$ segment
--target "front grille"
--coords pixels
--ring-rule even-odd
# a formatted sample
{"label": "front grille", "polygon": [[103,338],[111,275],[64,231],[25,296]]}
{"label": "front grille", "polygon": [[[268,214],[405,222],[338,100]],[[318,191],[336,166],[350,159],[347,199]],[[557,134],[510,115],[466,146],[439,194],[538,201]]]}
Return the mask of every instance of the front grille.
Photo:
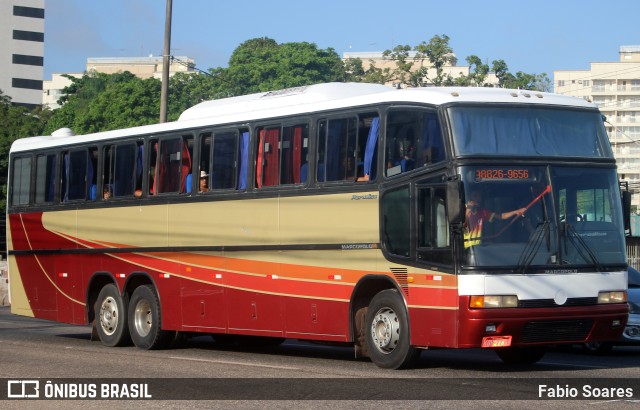
{"label": "front grille", "polygon": [[526,343],[545,342],[575,341],[577,342],[585,340],[591,329],[593,324],[593,319],[577,319],[573,320],[545,321],[528,322],[523,329],[522,341]]}
{"label": "front grille", "polygon": [[562,305],[557,305],[553,299],[545,299],[523,300],[518,300],[518,307],[525,308],[536,308],[559,307],[582,306],[590,306],[597,305],[598,301],[597,297],[584,297],[580,298],[570,298]]}

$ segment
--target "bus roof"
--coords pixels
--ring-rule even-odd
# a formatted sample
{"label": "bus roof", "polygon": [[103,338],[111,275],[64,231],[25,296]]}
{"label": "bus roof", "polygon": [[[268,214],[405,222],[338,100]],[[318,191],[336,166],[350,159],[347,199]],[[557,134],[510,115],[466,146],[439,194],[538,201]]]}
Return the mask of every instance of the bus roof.
{"label": "bus roof", "polygon": [[425,103],[439,105],[456,102],[501,103],[558,105],[571,107],[598,108],[594,104],[578,98],[549,93],[521,90],[475,87],[433,87],[397,89],[378,84],[356,83],[326,83],[299,87],[202,102],[184,111],[178,121],[81,135],[72,135],[62,132],[53,135],[18,139],[11,147],[11,152],[53,147],[91,141],[102,141],[120,137],[153,134],[223,124],[227,124],[302,114],[319,111],[362,106],[379,103]]}

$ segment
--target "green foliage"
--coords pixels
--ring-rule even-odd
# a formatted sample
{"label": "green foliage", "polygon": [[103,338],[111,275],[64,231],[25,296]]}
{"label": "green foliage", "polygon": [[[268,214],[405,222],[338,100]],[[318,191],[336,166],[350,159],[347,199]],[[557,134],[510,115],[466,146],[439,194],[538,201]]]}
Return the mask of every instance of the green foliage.
{"label": "green foliage", "polygon": [[359,58],[349,58],[344,61],[343,74],[342,82],[355,82],[368,83],[385,84],[391,82],[393,78],[393,74],[389,68],[383,68],[376,67],[373,61],[369,60],[369,68],[365,71],[362,60]]}
{"label": "green foliage", "polygon": [[[449,43],[450,38],[446,34],[433,36],[428,43],[424,41],[413,48],[407,45],[400,45],[391,50],[383,51],[383,58],[395,61],[396,67],[392,72],[388,81],[392,81],[400,86],[417,87],[428,85],[441,86],[453,85],[478,87],[489,86],[486,80],[491,70],[498,80],[498,86],[502,88],[514,88],[543,91],[551,91],[551,82],[546,74],[530,74],[518,72],[514,75],[509,72],[507,64],[504,60],[494,60],[490,69],[488,64],[482,62],[481,58],[475,55],[470,55],[465,59],[471,69],[468,75],[461,75],[455,78],[444,72],[444,67],[457,65],[457,59]],[[435,70],[435,75],[429,75],[431,69]],[[429,67],[425,66],[425,59],[430,63]],[[419,68],[414,68],[415,63],[419,63]],[[412,56],[411,51],[415,52]]]}
{"label": "green foliage", "polygon": [[115,129],[157,123],[159,118],[160,80],[152,78],[143,80],[128,72],[113,74],[89,73],[80,78],[69,77],[73,83],[62,91],[67,95],[59,101],[64,105],[55,111],[45,130],[48,135],[57,129],[64,127],[71,128],[77,134],[84,134]]}
{"label": "green foliage", "polygon": [[229,61],[229,66],[224,76],[227,80],[226,84],[230,95],[241,95],[326,82],[339,81],[345,77],[344,67],[338,54],[331,48],[324,50],[318,49],[315,44],[306,42],[278,44],[275,40],[264,37],[248,40],[236,48]]}
{"label": "green foliage", "polygon": [[0,199],[0,212],[5,213],[6,205],[6,177],[8,174],[8,162],[9,152],[11,145],[16,139],[29,136],[40,135],[42,134],[44,126],[51,115],[51,112],[47,110],[37,109],[30,111],[23,107],[15,106],[11,105],[11,98],[3,94],[2,90],[0,90],[0,188],[2,192],[2,196]]}
{"label": "green foliage", "polygon": [[422,58],[425,56],[436,70],[436,76],[431,79],[434,86],[439,86],[452,83],[452,79],[450,75],[445,75],[443,70],[444,66],[449,65],[453,66],[457,63],[457,59],[454,54],[452,49],[449,45],[449,37],[443,34],[442,36],[436,35],[431,38],[429,43],[423,42],[416,46],[414,49],[417,53],[417,58]]}

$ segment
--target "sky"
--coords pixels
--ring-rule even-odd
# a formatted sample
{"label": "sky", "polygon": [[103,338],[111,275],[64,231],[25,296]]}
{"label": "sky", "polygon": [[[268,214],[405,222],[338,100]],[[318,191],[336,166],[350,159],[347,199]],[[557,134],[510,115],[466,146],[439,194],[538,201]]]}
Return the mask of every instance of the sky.
{"label": "sky", "polygon": [[[507,63],[510,72],[545,73],[552,79],[554,70],[589,70],[589,62],[618,61],[620,45],[640,45],[640,0],[495,0],[489,1],[467,0],[323,0],[319,1],[291,0],[268,1],[248,0],[173,0],[172,17],[171,55],[193,57],[199,70],[228,66],[229,57],[238,46],[249,39],[268,37],[280,43],[295,42],[313,42],[321,49],[333,48],[341,57],[344,52],[371,52],[391,49],[397,45],[416,45],[437,35],[447,35],[461,66],[468,55],[476,55],[486,62],[501,59]],[[45,80],[51,79],[51,73],[84,72],[87,58],[161,56],[164,43],[166,0],[46,0],[45,39]]]}

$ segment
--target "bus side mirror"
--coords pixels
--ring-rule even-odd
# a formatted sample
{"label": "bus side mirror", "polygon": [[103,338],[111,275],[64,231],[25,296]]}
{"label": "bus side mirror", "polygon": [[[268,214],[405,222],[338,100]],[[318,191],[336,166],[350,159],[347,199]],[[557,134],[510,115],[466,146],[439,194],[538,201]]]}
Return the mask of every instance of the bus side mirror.
{"label": "bus side mirror", "polygon": [[623,212],[624,230],[627,231],[631,229],[630,215],[631,213],[631,192],[627,191],[622,191],[621,194]]}
{"label": "bus side mirror", "polygon": [[462,195],[463,190],[462,187],[462,183],[459,179],[447,181],[447,210],[449,219],[449,223],[456,224],[464,222],[464,209]]}

